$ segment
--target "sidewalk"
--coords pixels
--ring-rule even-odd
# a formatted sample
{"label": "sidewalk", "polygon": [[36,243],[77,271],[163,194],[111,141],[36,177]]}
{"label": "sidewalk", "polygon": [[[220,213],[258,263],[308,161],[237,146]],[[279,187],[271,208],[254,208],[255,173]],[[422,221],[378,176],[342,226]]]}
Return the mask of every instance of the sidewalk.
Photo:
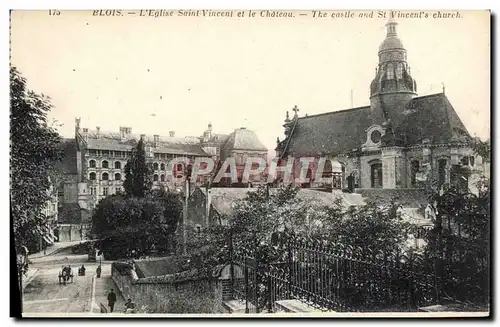
{"label": "sidewalk", "polygon": [[[110,270],[110,266],[103,268],[103,273],[101,274],[101,278],[97,278],[95,274],[94,278],[94,287],[92,305],[92,313],[100,313],[100,304],[104,305],[108,311],[107,315],[111,314],[115,315],[122,314],[124,309],[125,301],[121,293],[118,288],[115,284],[111,277]],[[112,288],[116,294],[117,301],[114,306],[114,312],[110,314],[107,298],[107,296]]]}
{"label": "sidewalk", "polygon": [[50,246],[46,248],[46,253],[45,255],[43,250],[39,252],[28,254],[28,259],[35,259],[51,255],[53,255],[61,251],[66,248],[79,244],[84,241],[71,241],[69,242],[57,242]]}

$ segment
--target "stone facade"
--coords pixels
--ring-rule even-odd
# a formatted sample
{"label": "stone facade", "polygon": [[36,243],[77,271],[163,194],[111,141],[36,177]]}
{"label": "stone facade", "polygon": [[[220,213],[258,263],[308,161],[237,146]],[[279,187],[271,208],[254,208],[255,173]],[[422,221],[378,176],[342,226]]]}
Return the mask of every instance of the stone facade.
{"label": "stone facade", "polygon": [[[87,229],[93,210],[99,201],[107,196],[124,190],[125,172],[125,166],[138,142],[142,138],[145,144],[147,160],[153,169],[152,178],[152,188],[183,189],[186,174],[197,158],[202,157],[211,157],[215,162],[216,168],[220,161],[229,156],[236,156],[238,161],[243,153],[246,156],[267,154],[267,150],[261,149],[261,144],[254,132],[247,130],[241,134],[240,129],[236,130],[230,135],[213,133],[211,123],[201,137],[176,137],[174,132],[170,131],[168,136],[138,134],[132,134],[132,127],[120,127],[119,132],[109,132],[101,131],[100,126],[93,130],[79,126],[81,122],[79,118],[75,120],[75,139],[65,139],[64,145],[65,155],[62,169],[65,176],[65,180],[59,191],[60,210],[72,214],[64,215],[61,224],[73,224],[72,230],[78,227]],[[207,183],[210,176],[199,176],[194,186],[199,186]],[[78,205],[80,212],[76,214],[73,205]],[[74,235],[67,230],[64,234]]]}

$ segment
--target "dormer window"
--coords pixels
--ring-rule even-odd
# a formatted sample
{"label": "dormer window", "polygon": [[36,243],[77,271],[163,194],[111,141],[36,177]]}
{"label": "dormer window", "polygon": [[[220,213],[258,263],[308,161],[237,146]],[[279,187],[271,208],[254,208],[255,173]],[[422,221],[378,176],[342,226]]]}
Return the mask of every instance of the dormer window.
{"label": "dormer window", "polygon": [[379,125],[373,125],[366,130],[367,136],[366,142],[362,145],[363,150],[375,149],[379,148],[381,143],[382,136],[384,135],[384,131],[382,127]]}

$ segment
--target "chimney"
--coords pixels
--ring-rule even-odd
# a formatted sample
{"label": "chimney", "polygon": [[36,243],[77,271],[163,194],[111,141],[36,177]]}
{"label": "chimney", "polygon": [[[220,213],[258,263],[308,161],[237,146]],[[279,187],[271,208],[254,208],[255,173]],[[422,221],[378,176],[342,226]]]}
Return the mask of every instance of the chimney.
{"label": "chimney", "polygon": [[159,143],[159,135],[154,135],[154,147],[158,147]]}
{"label": "chimney", "polygon": [[175,131],[170,131],[169,134],[170,137],[175,137]]}
{"label": "chimney", "polygon": [[98,125],[96,128],[96,136],[98,140],[100,137],[100,128]]}
{"label": "chimney", "polygon": [[88,128],[83,128],[82,130],[85,142],[86,141],[88,141]]}
{"label": "chimney", "polygon": [[126,132],[126,128],[121,126],[120,126],[119,130],[120,132],[120,136],[122,141],[125,141],[126,137],[125,136]]}
{"label": "chimney", "polygon": [[80,126],[81,118],[75,118],[75,131],[78,132],[80,131]]}

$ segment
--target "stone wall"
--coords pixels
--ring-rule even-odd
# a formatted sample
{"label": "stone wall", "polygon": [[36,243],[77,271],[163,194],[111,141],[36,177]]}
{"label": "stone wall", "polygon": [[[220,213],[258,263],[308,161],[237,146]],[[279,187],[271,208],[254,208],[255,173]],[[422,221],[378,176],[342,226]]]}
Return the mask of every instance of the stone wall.
{"label": "stone wall", "polygon": [[55,233],[58,238],[58,242],[78,241],[85,240],[88,230],[80,224],[58,224],[57,228],[58,232]]}
{"label": "stone wall", "polygon": [[120,271],[113,264],[112,271],[112,277],[125,299],[131,298],[140,310],[145,305],[147,313],[221,313],[225,312],[222,303],[222,284],[217,278],[197,277],[195,271],[189,272],[184,272],[161,276],[152,276],[141,278],[138,277],[135,269],[127,269]]}

